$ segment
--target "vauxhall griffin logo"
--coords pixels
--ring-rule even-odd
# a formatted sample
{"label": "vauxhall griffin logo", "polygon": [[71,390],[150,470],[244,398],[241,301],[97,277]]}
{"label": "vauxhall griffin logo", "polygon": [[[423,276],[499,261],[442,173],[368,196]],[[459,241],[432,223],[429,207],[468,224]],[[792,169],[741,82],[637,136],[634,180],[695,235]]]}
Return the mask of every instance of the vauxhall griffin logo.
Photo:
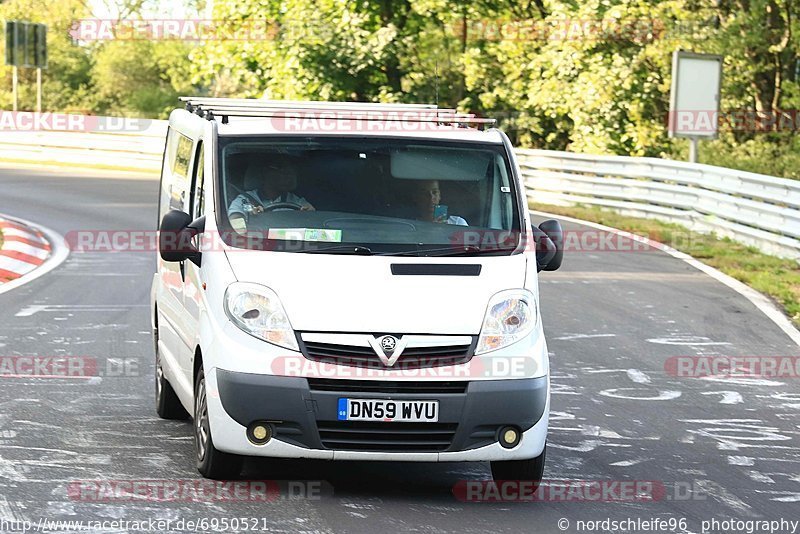
{"label": "vauxhall griffin logo", "polygon": [[381,361],[387,366],[393,366],[399,358],[406,346],[406,341],[390,335],[386,335],[381,337],[369,337],[369,342],[375,352]]}
{"label": "vauxhall griffin logo", "polygon": [[394,351],[396,347],[397,343],[397,339],[395,337],[386,335],[388,336],[381,337],[380,341],[381,347],[383,351],[386,355],[391,355]]}

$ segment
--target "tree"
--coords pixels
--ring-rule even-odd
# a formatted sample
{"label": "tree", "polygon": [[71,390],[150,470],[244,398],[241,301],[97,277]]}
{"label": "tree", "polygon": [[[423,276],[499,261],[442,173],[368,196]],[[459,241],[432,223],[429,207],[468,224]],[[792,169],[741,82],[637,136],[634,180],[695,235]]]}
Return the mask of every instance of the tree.
{"label": "tree", "polygon": [[[0,5],[0,19],[36,22],[48,24],[48,67],[43,73],[43,109],[72,110],[86,109],[84,99],[89,89],[91,60],[90,51],[75,44],[69,36],[69,29],[74,21],[88,16],[88,10],[82,0],[10,0]],[[35,109],[35,69],[19,68],[20,109]],[[10,109],[12,104],[11,83],[11,68],[3,65],[0,69],[4,82],[0,90],[0,109]],[[0,46],[5,46],[5,38]]]}

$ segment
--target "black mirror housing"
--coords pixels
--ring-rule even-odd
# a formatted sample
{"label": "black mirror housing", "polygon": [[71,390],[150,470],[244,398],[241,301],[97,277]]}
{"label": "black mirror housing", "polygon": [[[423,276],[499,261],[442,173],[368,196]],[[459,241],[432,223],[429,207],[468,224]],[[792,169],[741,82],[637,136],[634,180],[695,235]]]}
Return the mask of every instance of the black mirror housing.
{"label": "black mirror housing", "polygon": [[548,259],[546,264],[543,265],[541,270],[550,271],[554,271],[559,269],[563,261],[564,245],[564,239],[562,225],[556,220],[551,219],[543,222],[539,225],[539,229],[548,237],[550,242],[555,246],[555,253]]}
{"label": "black mirror housing", "polygon": [[195,236],[204,231],[205,217],[201,217],[194,221],[191,220],[191,216],[184,212],[177,210],[172,210],[163,217],[159,231],[159,250],[162,260],[170,262],[180,262],[189,260],[199,266],[201,259],[201,254],[192,241]]}
{"label": "black mirror housing", "polygon": [[539,228],[533,227],[533,232],[535,243],[535,251],[537,266],[537,272],[540,272],[546,268],[549,263],[555,256],[557,252],[555,245],[546,233]]}

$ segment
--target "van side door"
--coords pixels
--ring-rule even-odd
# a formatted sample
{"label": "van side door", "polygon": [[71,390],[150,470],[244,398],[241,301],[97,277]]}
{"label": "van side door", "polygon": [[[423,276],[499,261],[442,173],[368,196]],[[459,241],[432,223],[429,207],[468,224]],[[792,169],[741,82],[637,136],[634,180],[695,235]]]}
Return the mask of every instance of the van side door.
{"label": "van side door", "polygon": [[[160,278],[156,298],[159,315],[159,338],[163,341],[162,357],[167,363],[163,367],[168,378],[176,389],[185,387],[177,370],[181,369],[189,351],[186,341],[187,337],[183,293],[185,262],[166,262],[158,257],[158,274]],[[167,154],[162,173],[160,197],[160,218],[172,210],[187,211],[189,202],[189,167],[192,154],[193,140],[170,127],[166,148]]]}
{"label": "van side door", "polygon": [[[199,326],[200,316],[203,309],[203,283],[202,268],[191,262],[186,262],[183,289],[183,308],[185,329],[190,350],[188,359],[182,362],[182,368],[185,364],[184,372],[189,383],[193,383],[194,350],[199,340]],[[189,213],[194,220],[205,214],[205,192],[204,171],[205,159],[203,139],[199,139],[195,147],[192,162],[189,202]],[[198,235],[196,244],[200,246],[199,240],[203,238]]]}

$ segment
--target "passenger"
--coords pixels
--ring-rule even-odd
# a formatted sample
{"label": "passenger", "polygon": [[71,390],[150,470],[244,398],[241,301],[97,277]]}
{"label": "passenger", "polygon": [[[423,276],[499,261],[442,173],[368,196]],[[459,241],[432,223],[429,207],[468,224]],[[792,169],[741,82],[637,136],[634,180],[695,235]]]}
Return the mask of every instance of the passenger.
{"label": "passenger", "polygon": [[426,221],[456,225],[468,226],[468,224],[462,217],[446,214],[446,212],[435,217],[436,206],[440,204],[441,200],[441,193],[438,180],[424,180],[414,189],[413,199],[414,205],[417,211],[417,219]]}
{"label": "passenger", "polygon": [[[232,225],[236,229],[244,227],[250,215],[269,211],[269,207],[281,203],[287,203],[297,205],[301,211],[312,211],[316,209],[306,199],[291,192],[297,187],[297,171],[293,162],[289,158],[283,157],[273,158],[268,164],[251,163],[245,172],[244,185],[245,192],[237,196],[232,202],[228,210],[228,214]],[[279,210],[292,208],[277,208]]]}

